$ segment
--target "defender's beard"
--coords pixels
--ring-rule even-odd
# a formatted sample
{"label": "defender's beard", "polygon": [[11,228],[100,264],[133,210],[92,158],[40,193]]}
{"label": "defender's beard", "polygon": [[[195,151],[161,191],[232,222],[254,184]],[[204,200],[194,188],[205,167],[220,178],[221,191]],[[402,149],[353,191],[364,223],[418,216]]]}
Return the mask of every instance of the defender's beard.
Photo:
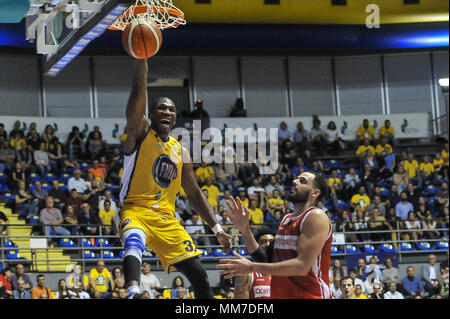
{"label": "defender's beard", "polygon": [[290,193],[287,200],[293,203],[293,204],[300,203],[298,204],[305,203],[308,201],[311,190],[306,190],[304,191],[296,191],[292,193]]}

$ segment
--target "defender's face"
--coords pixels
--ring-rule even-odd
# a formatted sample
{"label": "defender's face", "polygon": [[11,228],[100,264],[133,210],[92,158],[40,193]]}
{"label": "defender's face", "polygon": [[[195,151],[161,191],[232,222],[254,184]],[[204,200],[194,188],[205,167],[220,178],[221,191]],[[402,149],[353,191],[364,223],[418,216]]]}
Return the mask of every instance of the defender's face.
{"label": "defender's face", "polygon": [[156,107],[150,112],[149,116],[151,120],[153,126],[157,132],[164,133],[168,134],[173,126],[175,125],[176,119],[176,109],[175,105],[173,101],[167,98],[163,98],[158,101]]}

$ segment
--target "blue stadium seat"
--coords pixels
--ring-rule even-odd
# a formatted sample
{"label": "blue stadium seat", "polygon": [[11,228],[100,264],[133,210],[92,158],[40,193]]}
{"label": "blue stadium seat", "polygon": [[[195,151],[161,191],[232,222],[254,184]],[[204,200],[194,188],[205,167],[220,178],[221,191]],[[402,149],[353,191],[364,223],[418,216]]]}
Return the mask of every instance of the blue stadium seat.
{"label": "blue stadium seat", "polygon": [[341,251],[336,247],[338,246],[332,245],[331,250],[331,254],[343,254],[343,251]]}
{"label": "blue stadium seat", "polygon": [[51,183],[52,181],[57,179],[56,175],[52,173],[48,173],[46,174],[45,174],[44,178],[47,182]]}
{"label": "blue stadium seat", "polygon": [[3,247],[6,248],[18,248],[18,246],[14,244],[11,240],[7,240],[4,244]]}
{"label": "blue stadium seat", "polygon": [[2,201],[6,203],[7,204],[12,204],[14,201],[14,195],[11,193],[7,192],[2,195]]}
{"label": "blue stadium seat", "polygon": [[448,242],[444,241],[440,241],[436,243],[436,248],[440,250],[448,250],[449,248]]}
{"label": "blue stadium seat", "polygon": [[5,184],[0,183],[0,193],[3,193],[10,192],[10,191],[9,187]]}
{"label": "blue stadium seat", "polygon": [[65,247],[78,247],[78,245],[74,243],[72,239],[68,238],[64,238],[60,239],[60,243],[59,241],[60,246]]}
{"label": "blue stadium seat", "polygon": [[436,195],[438,190],[436,186],[429,184],[431,185],[429,185],[425,187],[425,191],[426,195],[431,196],[432,196]]}
{"label": "blue stadium seat", "polygon": [[418,249],[421,250],[433,250],[433,248],[429,242],[419,242],[418,245]]}
{"label": "blue stadium seat", "polygon": [[121,250],[119,254],[119,257],[122,258],[123,258],[124,252],[124,250]]}
{"label": "blue stadium seat", "polygon": [[5,173],[1,172],[0,173],[0,183],[6,183],[7,179],[7,175]]}
{"label": "blue stadium seat", "polygon": [[42,189],[43,189],[48,192],[50,190],[51,190],[52,187],[51,184],[47,183],[48,182],[43,182],[42,185]]}
{"label": "blue stadium seat", "polygon": [[33,224],[38,225],[36,224],[40,224],[39,220],[39,216],[35,215],[34,215],[30,217],[29,221]]}
{"label": "blue stadium seat", "polygon": [[89,163],[85,162],[84,162],[80,164],[80,168],[81,170],[86,171],[90,169],[91,167]]}
{"label": "blue stadium seat", "polygon": [[84,258],[87,259],[95,259],[96,257],[94,253],[95,252],[93,252],[90,250],[85,250],[83,253]]}
{"label": "blue stadium seat", "polygon": [[403,242],[400,245],[401,252],[402,251],[415,251],[417,250],[413,247],[412,247],[411,243]]}
{"label": "blue stadium seat", "polygon": [[365,243],[364,248],[365,253],[376,253],[381,252],[377,249],[375,249],[374,245],[370,244],[366,244]]}
{"label": "blue stadium seat", "polygon": [[26,260],[26,258],[22,257],[20,257],[20,255],[17,251],[13,250],[14,251],[7,251],[6,255],[6,259],[15,260]]}
{"label": "blue stadium seat", "polygon": [[389,195],[389,191],[390,192],[388,188],[384,187],[381,187],[380,189],[380,193],[382,196],[386,196]]}
{"label": "blue stadium seat", "polygon": [[4,269],[3,265],[2,261],[1,263],[0,261],[0,273],[4,272],[3,271],[3,267]]}
{"label": "blue stadium seat", "polygon": [[119,259],[119,257],[116,257],[112,251],[108,250],[104,250],[103,253],[103,257],[106,259]]}
{"label": "blue stadium seat", "polygon": [[237,253],[242,256],[246,257],[250,256],[250,255],[246,249],[241,247],[242,248],[237,249]]}
{"label": "blue stadium seat", "polygon": [[357,249],[355,245],[348,244],[344,247],[346,247],[346,253],[350,254],[355,253],[360,253],[362,252],[358,249]]}
{"label": "blue stadium seat", "polygon": [[230,254],[226,254],[223,250],[222,248],[215,248],[213,251],[213,255],[217,257],[229,257],[233,255]]}
{"label": "blue stadium seat", "polygon": [[339,168],[343,167],[341,163],[339,161],[335,160],[330,160],[328,163],[329,168],[334,169],[341,169]]}
{"label": "blue stadium seat", "polygon": [[85,247],[96,247],[96,245],[91,243],[90,239],[86,238],[83,238],[82,241],[82,246]]}
{"label": "blue stadium seat", "polygon": [[380,245],[380,250],[384,252],[396,252],[399,250],[395,249],[394,249],[393,245],[389,243],[382,243],[384,244]]}
{"label": "blue stadium seat", "polygon": [[113,247],[113,244],[110,243],[108,239],[104,238],[96,238],[95,243],[97,247]]}
{"label": "blue stadium seat", "polygon": [[36,181],[41,180],[41,178],[39,174],[35,173],[31,173],[30,176],[30,182],[33,183]]}
{"label": "blue stadium seat", "polygon": [[68,185],[65,183],[61,183],[60,181],[59,185],[59,189],[63,191],[67,191],[68,189]]}
{"label": "blue stadium seat", "polygon": [[341,200],[338,200],[338,207],[343,209],[347,209],[348,207],[348,206],[345,201]]}
{"label": "blue stadium seat", "polygon": [[60,175],[59,180],[61,182],[66,182],[72,177],[71,175],[67,173],[64,173]]}

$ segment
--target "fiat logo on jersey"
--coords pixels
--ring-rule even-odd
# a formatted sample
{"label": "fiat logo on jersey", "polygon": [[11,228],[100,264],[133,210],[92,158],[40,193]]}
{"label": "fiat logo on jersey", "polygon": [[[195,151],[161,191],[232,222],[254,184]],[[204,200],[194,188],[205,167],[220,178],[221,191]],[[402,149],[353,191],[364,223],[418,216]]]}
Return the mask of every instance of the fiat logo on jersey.
{"label": "fiat logo on jersey", "polygon": [[152,170],[153,176],[158,185],[164,188],[169,187],[170,183],[176,178],[178,173],[176,164],[173,161],[169,156],[164,154],[159,156],[155,161]]}

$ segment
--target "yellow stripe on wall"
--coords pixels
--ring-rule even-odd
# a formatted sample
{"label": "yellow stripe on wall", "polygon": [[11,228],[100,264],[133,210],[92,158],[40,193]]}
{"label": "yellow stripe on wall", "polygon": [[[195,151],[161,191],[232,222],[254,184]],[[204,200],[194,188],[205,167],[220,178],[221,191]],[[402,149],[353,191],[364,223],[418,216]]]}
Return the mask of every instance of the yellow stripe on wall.
{"label": "yellow stripe on wall", "polygon": [[401,23],[436,22],[449,21],[449,5],[448,0],[420,0],[420,4],[404,5],[402,0],[347,0],[347,6],[331,6],[331,0],[281,0],[281,5],[264,5],[264,0],[211,0],[211,4],[196,4],[194,0],[174,0],[173,3],[184,12],[188,22],[195,23],[291,23],[314,24],[365,24],[367,14],[366,7],[371,4],[377,4],[380,9],[380,24]]}

